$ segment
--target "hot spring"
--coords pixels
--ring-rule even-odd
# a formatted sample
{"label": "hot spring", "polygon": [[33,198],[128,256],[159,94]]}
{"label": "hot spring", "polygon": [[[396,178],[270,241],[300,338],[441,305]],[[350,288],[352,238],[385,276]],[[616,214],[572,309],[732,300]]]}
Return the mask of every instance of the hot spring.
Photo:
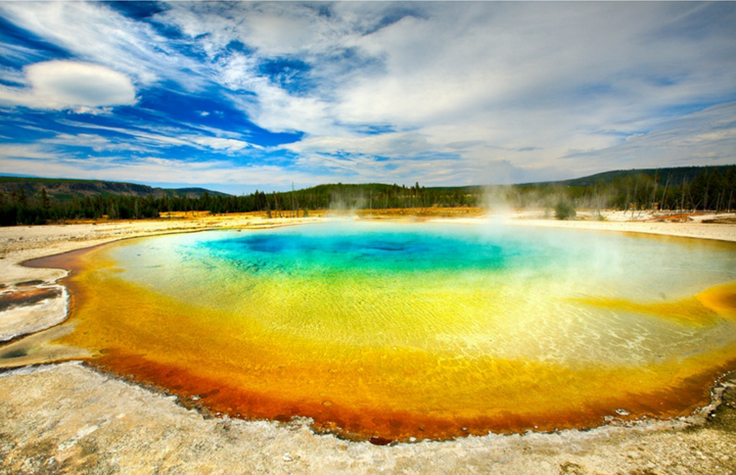
{"label": "hot spring", "polygon": [[723,243],[594,232],[429,224],[344,223],[248,231],[223,231],[134,239],[100,247],[76,255],[54,258],[75,271],[67,281],[74,297],[70,323],[76,327],[62,342],[94,351],[93,365],[176,393],[184,403],[235,417],[284,421],[297,417],[312,417],[315,429],[355,439],[392,440],[444,439],[471,434],[592,427],[613,420],[682,416],[709,402],[709,388],[718,376],[736,365],[736,246]]}

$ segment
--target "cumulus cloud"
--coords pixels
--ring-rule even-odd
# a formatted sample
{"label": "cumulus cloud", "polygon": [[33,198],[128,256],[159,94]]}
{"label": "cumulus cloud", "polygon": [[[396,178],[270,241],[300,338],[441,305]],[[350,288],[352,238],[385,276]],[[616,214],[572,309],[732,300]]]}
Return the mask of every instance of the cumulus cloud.
{"label": "cumulus cloud", "polygon": [[131,105],[136,101],[134,85],[127,76],[104,66],[72,61],[61,61],[57,60],[33,64],[25,68],[26,78],[30,88],[19,88],[3,87],[0,91],[0,102],[9,105],[17,105],[41,109],[72,109],[82,111],[87,111],[106,106]]}

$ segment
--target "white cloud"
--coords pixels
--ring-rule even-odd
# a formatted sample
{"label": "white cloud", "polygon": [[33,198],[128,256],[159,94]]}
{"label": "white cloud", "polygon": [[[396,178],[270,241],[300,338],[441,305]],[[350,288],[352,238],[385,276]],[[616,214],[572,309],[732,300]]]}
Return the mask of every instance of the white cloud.
{"label": "white cloud", "polygon": [[[551,168],[544,169],[519,167],[504,159],[475,159],[436,157],[428,160],[409,157],[398,157],[388,161],[365,155],[332,155],[315,153],[302,155],[297,161],[299,167],[306,170],[316,170],[333,181],[341,181],[345,183],[385,183],[412,184],[418,182],[425,186],[440,186],[452,183],[459,185],[503,184],[518,183],[565,178],[569,176],[562,170]],[[335,180],[335,175],[341,178]]]}
{"label": "white cloud", "polygon": [[[50,156],[32,148],[6,148],[0,144],[0,167],[5,173],[16,174],[25,174],[46,177],[73,177],[83,179],[93,179],[150,183],[210,184],[215,183],[230,185],[287,186],[293,181],[301,183],[311,183],[314,177],[300,172],[286,172],[280,167],[263,165],[241,166],[229,161],[208,161],[202,162],[168,159],[157,157],[143,157],[134,159],[115,157],[91,157],[83,159],[55,156]],[[17,158],[18,154],[22,154],[27,158]],[[32,159],[28,159],[32,155],[36,156]]]}
{"label": "white cloud", "polygon": [[294,97],[282,89],[271,84],[262,78],[252,77],[244,77],[235,82],[229,82],[229,86],[255,92],[256,98],[231,95],[230,97],[234,104],[246,112],[251,119],[261,127],[272,132],[289,132],[300,131],[315,134],[322,134],[336,129],[328,112],[326,103],[318,99],[312,98]]}
{"label": "white cloud", "polygon": [[105,106],[130,105],[136,103],[135,89],[129,78],[118,72],[99,65],[69,61],[50,61],[33,64],[25,68],[26,78],[31,88],[26,89],[5,87],[0,88],[0,104],[23,106],[42,109],[70,109],[85,111]]}
{"label": "white cloud", "polygon": [[626,169],[637,168],[671,167],[689,165],[720,165],[736,163],[736,101],[712,107],[662,124],[649,133],[639,134],[615,146],[570,154],[559,161],[583,175],[608,170],[613,167]]}
{"label": "white cloud", "polygon": [[[191,141],[179,136],[182,132],[178,129],[170,128],[160,128],[150,127],[148,133],[134,128],[115,127],[67,120],[59,120],[61,124],[69,126],[95,130],[103,130],[113,132],[125,136],[134,138],[139,143],[151,147],[159,147],[182,146],[192,145]],[[83,144],[84,140],[79,142]]]}
{"label": "white cloud", "polygon": [[[263,150],[263,147],[241,140],[227,138],[197,135],[184,135],[177,129],[163,128],[159,130],[153,129],[147,132],[137,131],[139,130],[80,123],[72,121],[64,121],[65,125],[83,127],[87,129],[102,130],[115,133],[115,135],[106,137],[97,134],[83,133],[76,134],[60,133],[51,138],[39,139],[38,144],[57,145],[76,147],[86,147],[96,152],[119,151],[125,151],[150,154],[153,150],[164,154],[170,146],[187,146],[202,150],[222,151],[231,154],[247,149]],[[50,132],[40,128],[40,132]]]}
{"label": "white cloud", "polygon": [[243,141],[234,139],[214,137],[190,137],[191,142],[217,150],[224,150],[232,152],[248,148],[253,148],[262,149],[263,147]]}
{"label": "white cloud", "polygon": [[423,134],[411,132],[407,133],[390,133],[357,137],[353,136],[330,136],[310,137],[295,143],[284,145],[282,148],[299,153],[312,153],[316,152],[331,153],[347,152],[361,154],[398,156],[414,154],[423,152],[438,151],[441,147],[429,143]]}
{"label": "white cloud", "polygon": [[[35,144],[0,144],[0,157],[6,158],[8,157],[26,159],[54,159],[58,157],[55,153],[51,152],[41,145]],[[14,173],[23,174],[28,172],[17,171],[15,172],[4,170],[5,173]]]}
{"label": "white cloud", "polygon": [[139,145],[118,141],[114,141],[99,135],[81,133],[76,135],[61,133],[52,138],[42,139],[38,143],[70,146],[77,147],[86,147],[91,149],[95,152],[120,151],[124,151],[142,153],[146,153],[147,149]]}

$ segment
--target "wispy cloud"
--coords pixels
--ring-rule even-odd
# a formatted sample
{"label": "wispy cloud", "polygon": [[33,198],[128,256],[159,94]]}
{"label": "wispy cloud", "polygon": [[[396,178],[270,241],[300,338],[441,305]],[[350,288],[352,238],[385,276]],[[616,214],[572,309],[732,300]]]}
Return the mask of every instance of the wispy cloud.
{"label": "wispy cloud", "polygon": [[241,140],[203,135],[192,135],[190,130],[188,136],[184,131],[170,128],[156,129],[144,132],[133,128],[113,127],[69,121],[62,122],[89,130],[96,130],[113,133],[106,136],[89,133],[82,133],[74,134],[62,133],[50,138],[39,139],[36,143],[88,148],[96,152],[117,151],[126,151],[147,154],[153,150],[163,155],[172,147],[188,147],[198,150],[208,150],[230,154],[248,149],[263,150],[263,147]]}
{"label": "wispy cloud", "polygon": [[636,135],[621,143],[608,148],[571,153],[560,158],[564,161],[583,162],[587,163],[587,168],[580,168],[579,174],[610,168],[611,163],[622,169],[696,165],[731,164],[736,163],[736,101],[712,107],[662,124],[648,133]]}
{"label": "wispy cloud", "polygon": [[244,141],[226,138],[212,137],[188,137],[191,142],[217,150],[237,151],[253,147],[251,148],[263,149],[263,147],[249,143]]}
{"label": "wispy cloud", "polygon": [[[82,179],[98,179],[116,181],[128,181],[146,183],[214,184],[230,185],[241,185],[245,183],[267,187],[277,187],[284,188],[293,182],[308,183],[313,177],[297,171],[285,173],[282,167],[263,165],[243,166],[230,161],[191,161],[150,157],[131,158],[114,156],[98,157],[89,157],[84,159],[54,156],[32,149],[22,151],[17,148],[7,149],[0,145],[0,166],[5,173],[51,177],[67,177],[72,176]],[[30,152],[21,158],[16,158],[17,152]]]}
{"label": "wispy cloud", "polygon": [[[42,159],[53,160],[59,157],[58,155],[52,152],[48,151],[48,147],[45,147],[38,144],[0,144],[0,157],[5,158],[11,158],[20,160],[29,159]],[[22,174],[28,172],[13,172],[3,170],[7,173],[17,173]]]}

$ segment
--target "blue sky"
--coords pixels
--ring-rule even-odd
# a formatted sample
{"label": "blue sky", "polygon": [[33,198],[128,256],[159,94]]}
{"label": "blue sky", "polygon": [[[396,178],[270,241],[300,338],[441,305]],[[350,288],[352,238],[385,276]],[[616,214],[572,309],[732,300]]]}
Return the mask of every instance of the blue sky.
{"label": "blue sky", "polygon": [[346,2],[342,3],[244,2],[4,2],[0,9],[0,174],[115,180],[167,186],[202,186],[235,194],[305,187],[323,183],[420,183],[424,186],[513,183],[570,178],[613,169],[736,164],[736,3],[640,2]]}

